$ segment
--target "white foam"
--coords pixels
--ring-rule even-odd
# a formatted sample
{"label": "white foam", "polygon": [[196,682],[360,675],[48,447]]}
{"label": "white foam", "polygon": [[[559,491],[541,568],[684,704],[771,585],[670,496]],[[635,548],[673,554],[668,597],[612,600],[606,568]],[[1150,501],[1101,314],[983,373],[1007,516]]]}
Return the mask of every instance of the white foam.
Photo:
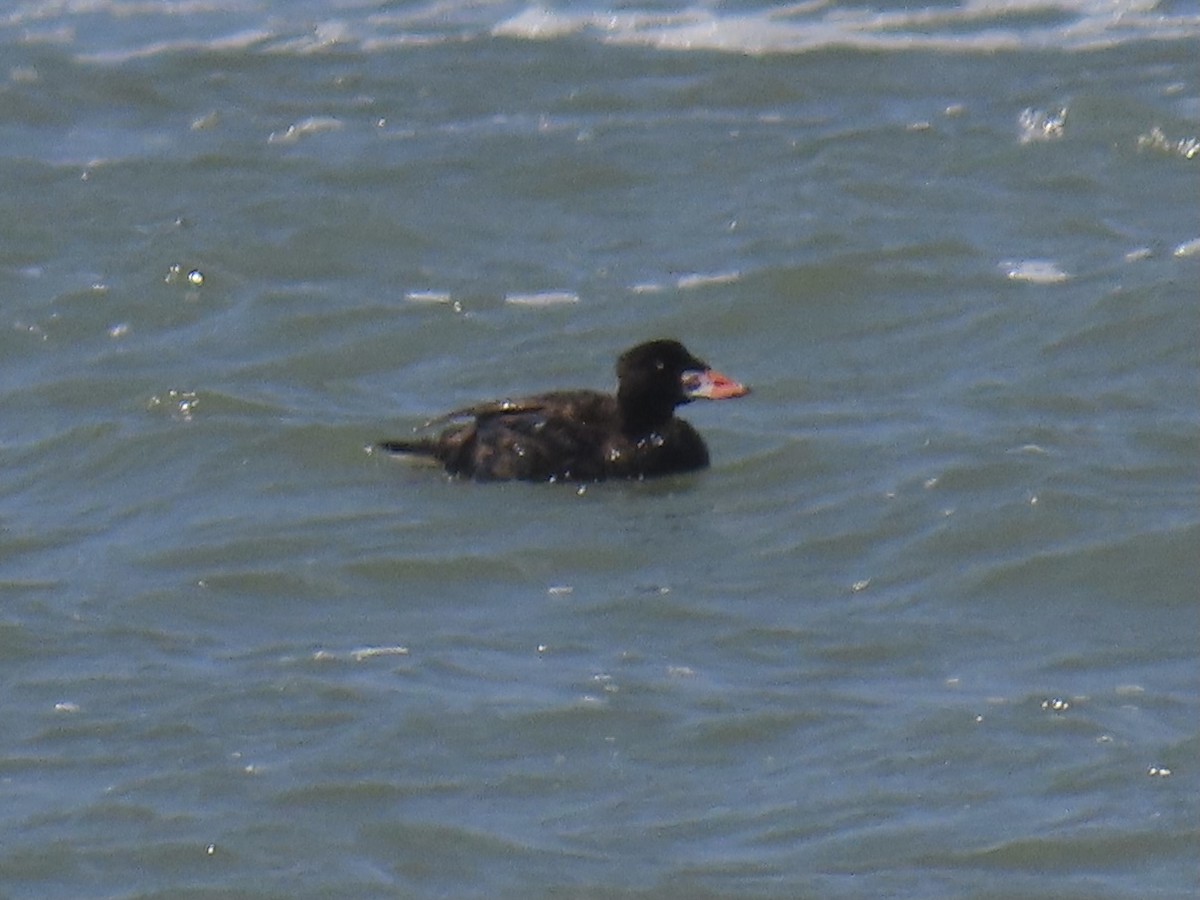
{"label": "white foam", "polygon": [[1200,255],[1200,237],[1180,244],[1173,250],[1173,255],[1177,257],[1188,257]]}
{"label": "white foam", "polygon": [[1200,139],[1193,137],[1183,138],[1176,140],[1169,139],[1159,127],[1155,126],[1148,134],[1140,135],[1137,140],[1138,150],[1149,150],[1181,156],[1190,160],[1200,155]]}
{"label": "white foam", "polygon": [[664,291],[665,287],[662,283],[656,282],[640,282],[632,285],[629,289],[633,294],[647,294],[660,293]]}
{"label": "white foam", "polygon": [[359,43],[358,37],[346,22],[334,20],[318,23],[304,34],[272,45],[270,49],[272,53],[292,53],[302,55],[325,52],[339,46],[353,46]]}
{"label": "white foam", "polygon": [[1070,276],[1054,262],[1050,260],[1035,260],[1007,261],[1001,264],[1010,280],[1027,282],[1037,284],[1050,284],[1061,283],[1069,280]]}
{"label": "white foam", "polygon": [[295,143],[304,138],[314,135],[341,129],[344,125],[340,120],[332,117],[317,116],[304,119],[291,125],[282,133],[272,132],[268,138],[268,143],[288,144]]}
{"label": "white foam", "polygon": [[555,12],[539,7],[531,7],[500,23],[493,27],[492,32],[495,36],[535,40],[564,37],[582,31],[593,18],[593,14],[570,14]]}
{"label": "white foam", "polygon": [[377,657],[388,656],[407,656],[409,652],[408,648],[403,646],[393,645],[395,646],[370,646],[355,649],[351,651],[350,656],[356,661],[362,661]]}
{"label": "white foam", "polygon": [[580,296],[574,292],[564,291],[546,291],[548,292],[524,293],[510,293],[505,296],[505,303],[521,306],[532,307],[543,307],[572,304],[580,302]]}
{"label": "white foam", "polygon": [[405,656],[409,655],[408,647],[397,645],[389,646],[367,646],[354,649],[345,654],[335,652],[322,649],[315,651],[312,656],[313,661],[326,662],[337,661],[341,659],[349,659],[357,662],[361,662],[379,657],[394,656]]}
{"label": "white foam", "polygon": [[405,293],[405,300],[413,303],[428,304],[450,304],[453,298],[449,292],[433,290],[413,290]]}
{"label": "white foam", "polygon": [[1054,112],[1030,108],[1023,110],[1020,115],[1018,121],[1020,143],[1025,144],[1033,142],[1053,141],[1064,138],[1068,111],[1065,106]]}
{"label": "white foam", "polygon": [[730,271],[710,273],[693,273],[681,276],[677,281],[677,287],[682,290],[695,289],[713,285],[726,284],[738,281],[741,277],[741,273],[735,269]]}
{"label": "white foam", "polygon": [[[921,49],[956,52],[988,52],[1023,49],[1097,49],[1137,40],[1186,39],[1200,36],[1200,20],[1188,14],[1166,15],[1156,0],[965,0],[957,6],[920,6],[882,11],[865,6],[849,6],[830,0],[813,1],[734,12],[718,11],[707,3],[672,12],[614,8],[559,10],[533,5],[492,26],[492,35],[529,40],[552,40],[583,34],[607,43],[650,46],[672,51],[716,51],[746,54],[793,53],[836,47],[887,50]],[[1060,14],[1052,24],[1038,15],[1050,8]],[[1020,16],[1029,16],[1028,25],[1019,21]]]}
{"label": "white foam", "polygon": [[186,38],[177,40],[157,41],[133,49],[86,54],[80,54],[79,60],[87,62],[113,64],[174,53],[205,51],[224,52],[249,49],[264,44],[275,36],[274,32],[262,29],[249,29],[220,37],[205,39]]}
{"label": "white foam", "polygon": [[[175,0],[157,3],[131,3],[126,0],[90,0],[84,3],[27,3],[4,18],[4,24],[24,30],[24,41],[79,46],[83,29],[76,21],[84,15],[171,17],[172,29],[160,40],[161,30],[140,46],[81,50],[79,60],[114,64],[164,54],[240,50],[271,54],[306,55],[346,49],[385,54],[404,47],[504,38],[541,41],[580,39],[627,46],[646,46],[669,51],[722,52],[749,55],[808,52],[843,47],[879,51],[927,50],[960,53],[991,53],[1015,50],[1089,51],[1141,41],[1188,41],[1200,38],[1200,19],[1185,3],[1168,10],[1160,0],[960,0],[951,6],[929,0],[909,6],[887,3],[851,5],[832,0],[814,0],[784,5],[718,4],[703,0],[665,11],[648,0],[643,5],[605,0],[566,4],[520,4],[490,0],[426,0],[380,11],[378,3],[342,2],[311,15],[279,15],[280,2],[255,6],[240,0]],[[211,36],[211,19],[221,13],[260,20],[228,34]]]}

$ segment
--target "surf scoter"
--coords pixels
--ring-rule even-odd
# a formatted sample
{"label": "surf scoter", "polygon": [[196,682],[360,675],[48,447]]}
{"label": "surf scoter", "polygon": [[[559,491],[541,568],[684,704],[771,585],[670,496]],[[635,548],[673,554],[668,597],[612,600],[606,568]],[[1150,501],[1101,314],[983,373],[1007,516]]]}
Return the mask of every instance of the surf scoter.
{"label": "surf scoter", "polygon": [[424,455],[438,460],[449,473],[481,480],[506,480],[591,482],[612,478],[642,478],[691,471],[707,466],[710,458],[704,441],[690,424],[674,415],[674,408],[698,398],[723,399],[744,396],[750,389],[714,370],[675,340],[653,340],[626,350],[617,361],[618,390],[615,396],[592,390],[557,391],[519,399],[490,402],[456,410],[427,424],[467,418],[434,436],[381,442],[378,447],[391,453]]}

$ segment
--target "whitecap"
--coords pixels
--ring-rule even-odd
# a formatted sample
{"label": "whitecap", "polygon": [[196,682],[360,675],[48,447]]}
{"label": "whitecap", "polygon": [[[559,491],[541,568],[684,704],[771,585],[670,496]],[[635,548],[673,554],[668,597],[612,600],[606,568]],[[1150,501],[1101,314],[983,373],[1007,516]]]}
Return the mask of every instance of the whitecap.
{"label": "whitecap", "polygon": [[1026,49],[1095,50],[1144,39],[1186,39],[1200,34],[1200,26],[1191,15],[1165,13],[1157,0],[1123,0],[1119,14],[1113,14],[1113,0],[1060,0],[1052,5],[1062,13],[1059,20],[1048,24],[1032,16],[1026,25],[1017,23],[1022,13],[1045,7],[1043,0],[977,0],[956,5],[882,10],[869,7],[852,7],[823,0],[810,1],[738,12],[714,11],[707,3],[669,12],[619,10],[563,11],[533,4],[490,28],[492,35],[527,40],[556,40],[583,34],[611,44],[648,46],[669,51],[714,51],[755,55],[773,53],[804,53],[836,46],[873,50],[923,50],[988,53]]}
{"label": "whitecap", "polygon": [[190,130],[195,131],[203,131],[213,129],[220,125],[221,121],[221,116],[219,112],[214,110],[207,113],[194,119],[190,126]]}
{"label": "whitecap", "polygon": [[268,143],[290,144],[312,135],[338,130],[343,127],[343,123],[338,119],[331,117],[317,116],[307,118],[288,126],[284,132],[272,132],[268,138]]}
{"label": "whitecap", "polygon": [[1177,257],[1188,257],[1200,255],[1200,237],[1186,242],[1182,243],[1174,248],[1173,255]]}
{"label": "whitecap", "polygon": [[635,294],[645,294],[660,293],[666,289],[663,284],[659,282],[639,282],[630,286],[629,290]]}
{"label": "whitecap", "polygon": [[450,293],[445,291],[431,290],[410,290],[405,293],[404,299],[409,302],[421,304],[452,304],[452,297]]}
{"label": "whitecap", "polygon": [[292,53],[301,55],[326,52],[333,48],[344,45],[355,45],[358,41],[349,25],[342,21],[334,20],[317,24],[309,32],[294,38],[279,41],[269,49],[274,53]]}
{"label": "whitecap", "polygon": [[1055,112],[1030,108],[1023,110],[1018,118],[1019,138],[1021,144],[1058,140],[1064,137],[1068,111],[1066,107],[1062,107]]}
{"label": "whitecap", "polygon": [[693,273],[681,276],[677,280],[677,287],[682,290],[694,289],[711,285],[732,283],[738,281],[741,277],[740,271],[730,269],[730,271],[710,273]]}
{"label": "whitecap", "polygon": [[409,652],[408,648],[403,646],[395,645],[393,646],[370,646],[358,648],[351,651],[350,655],[352,659],[358,662],[377,657],[388,656],[407,656]]}
{"label": "whitecap", "polygon": [[106,64],[117,64],[174,53],[220,52],[243,51],[262,46],[274,36],[273,32],[263,29],[250,29],[215,38],[170,40],[153,42],[135,49],[80,54],[79,59],[83,62]]}
{"label": "whitecap", "polygon": [[1169,139],[1160,128],[1156,126],[1147,134],[1139,135],[1137,142],[1138,149],[1177,155],[1189,160],[1196,158],[1200,153],[1200,140],[1195,137],[1183,138],[1176,140]]}
{"label": "whitecap", "polygon": [[530,307],[543,307],[578,303],[580,299],[578,294],[568,291],[549,291],[545,292],[523,293],[510,293],[505,295],[505,302],[514,305]]}
{"label": "whitecap", "polygon": [[1010,280],[1027,282],[1037,284],[1052,284],[1066,282],[1070,276],[1051,260],[1005,261],[1001,265]]}
{"label": "whitecap", "polygon": [[592,18],[586,14],[573,16],[555,12],[539,7],[530,7],[491,28],[493,36],[535,40],[557,38],[573,34],[583,29]]}

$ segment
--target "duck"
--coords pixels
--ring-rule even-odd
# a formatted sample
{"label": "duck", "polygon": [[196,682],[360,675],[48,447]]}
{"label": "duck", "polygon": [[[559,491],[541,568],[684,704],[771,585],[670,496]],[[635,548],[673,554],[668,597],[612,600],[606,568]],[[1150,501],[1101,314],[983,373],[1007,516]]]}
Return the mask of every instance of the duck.
{"label": "duck", "polygon": [[617,387],[615,394],[592,390],[557,390],[521,398],[489,401],[455,410],[426,423],[426,428],[452,422],[437,434],[377,442],[376,448],[388,454],[428,458],[441,464],[449,475],[477,481],[598,482],[613,479],[644,479],[696,471],[709,466],[710,456],[704,440],[692,425],[674,414],[678,407],[699,399],[720,400],[741,397],[751,392],[747,386],[713,369],[675,339],[656,339],[639,344],[621,353],[616,363]]}

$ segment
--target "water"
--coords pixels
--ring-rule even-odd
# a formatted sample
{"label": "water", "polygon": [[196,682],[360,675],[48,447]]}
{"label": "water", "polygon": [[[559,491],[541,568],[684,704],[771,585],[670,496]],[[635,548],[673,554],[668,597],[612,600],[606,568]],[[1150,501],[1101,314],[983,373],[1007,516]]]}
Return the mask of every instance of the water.
{"label": "water", "polygon": [[[694,4],[23,2],[0,15],[0,373],[0,703],[0,897],[1185,897],[1196,890],[1200,779],[1197,263],[1200,12],[1193,3]],[[561,386],[606,387],[621,349],[663,334],[756,388],[745,400],[687,408],[714,456],[709,472],[640,485],[472,485],[367,453],[365,447],[466,402]]]}

